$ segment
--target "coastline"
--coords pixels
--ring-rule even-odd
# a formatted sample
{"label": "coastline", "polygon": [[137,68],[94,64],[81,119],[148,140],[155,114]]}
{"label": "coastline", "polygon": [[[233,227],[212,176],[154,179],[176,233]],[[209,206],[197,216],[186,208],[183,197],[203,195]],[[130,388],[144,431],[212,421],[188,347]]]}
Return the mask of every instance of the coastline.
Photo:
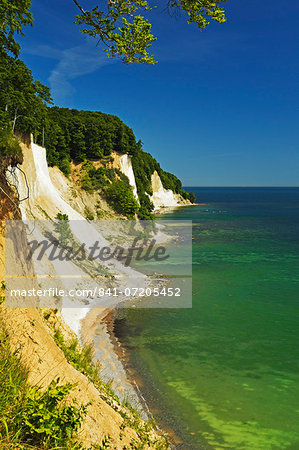
{"label": "coastline", "polygon": [[[155,407],[146,399],[146,395],[144,389],[146,382],[145,378],[140,375],[132,360],[130,351],[119,338],[117,327],[117,309],[101,308],[92,308],[81,322],[81,334],[82,342],[86,345],[92,345],[95,353],[95,357],[100,363],[102,367],[101,374],[103,381],[109,384],[121,400],[126,400],[139,412],[144,420],[155,421],[155,414],[157,407]],[[171,449],[182,449],[184,444],[182,439],[175,431],[175,429],[162,421],[156,425],[157,432],[162,432],[168,436]]]}
{"label": "coastline", "polygon": [[167,213],[177,209],[178,208],[184,207],[199,206],[205,205],[205,203],[191,203],[189,204],[179,204],[175,206],[164,206],[159,208],[155,210],[154,211],[155,216],[164,215],[162,214]]}
{"label": "coastline", "polygon": [[89,312],[81,321],[81,338],[84,345],[92,345],[96,359],[101,363],[101,377],[105,383],[109,384],[121,401],[128,400],[132,406],[142,414],[144,419],[149,419],[148,415],[142,406],[139,398],[125,370],[121,361],[121,355],[123,350],[117,340],[113,338],[113,317],[116,309],[102,308],[92,308]]}
{"label": "coastline", "polygon": [[[86,313],[80,321],[80,339],[84,345],[92,345],[94,351],[95,357],[101,366],[101,377],[105,383],[109,384],[116,394],[122,400],[127,400],[136,409],[145,420],[150,420],[155,421],[155,415],[162,410],[153,403],[146,391],[147,379],[139,373],[137,368],[134,364],[130,350],[119,338],[117,328],[118,314],[122,306],[122,301],[119,301],[117,305],[105,307],[98,307],[91,304],[89,309],[86,309]],[[161,414],[159,419],[161,428],[157,424],[156,429],[168,435],[171,444],[170,448],[183,449],[184,441],[176,432],[177,426],[171,426],[161,419]],[[171,240],[176,240],[173,236],[166,235],[163,231],[163,224],[158,224],[158,230],[154,237],[159,244]],[[149,285],[151,284],[151,277],[146,275],[142,282]],[[136,299],[132,298],[125,300],[125,305],[134,301],[133,307],[135,307]],[[170,208],[165,208],[163,212],[177,208]],[[182,206],[196,206],[194,205],[179,205]]]}
{"label": "coastline", "polygon": [[[111,327],[108,331],[113,342],[115,342],[115,348],[127,374],[129,380],[137,390],[141,402],[146,408],[151,419],[155,421],[158,413],[161,413],[160,416],[162,415],[160,408],[151,400],[147,394],[147,377],[142,375],[135,364],[130,350],[126,345],[121,338],[121,334],[123,333],[123,325],[119,326],[119,322],[124,322],[125,324],[126,319],[117,317],[117,310],[115,310],[111,317],[110,322]],[[156,427],[158,431],[163,431],[164,435],[166,433],[170,441],[170,449],[185,450],[186,447],[182,447],[185,443],[176,431],[177,427],[173,424],[173,426],[168,423],[160,417],[160,421]],[[121,352],[117,352],[118,348]]]}

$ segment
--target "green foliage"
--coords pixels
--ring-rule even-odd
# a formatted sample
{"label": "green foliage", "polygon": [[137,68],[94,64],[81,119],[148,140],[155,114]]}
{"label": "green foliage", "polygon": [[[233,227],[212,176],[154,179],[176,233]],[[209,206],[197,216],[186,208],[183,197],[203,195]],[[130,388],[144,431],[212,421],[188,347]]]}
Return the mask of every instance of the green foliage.
{"label": "green foliage", "polygon": [[144,220],[152,218],[151,212],[153,208],[153,205],[149,198],[152,193],[151,177],[155,170],[159,175],[164,188],[173,190],[174,192],[178,193],[182,185],[180,181],[176,176],[161,169],[160,165],[150,154],[143,151],[140,147],[139,150],[132,153],[132,163],[136,181],[137,190],[140,202],[139,217]]}
{"label": "green foliage", "polygon": [[109,169],[102,167],[97,169],[92,166],[86,169],[86,165],[83,166],[86,170],[85,174],[81,177],[81,185],[83,189],[91,193],[95,190],[102,190],[109,184],[110,180],[115,179],[115,173],[113,169]]}
{"label": "green foliage", "polygon": [[[155,7],[154,2],[150,0],[124,0],[120,1],[110,1],[107,9],[102,7],[96,6],[91,10],[85,11],[80,4],[76,0],[75,2],[80,10],[81,14],[76,16],[76,24],[85,26],[81,32],[100,41],[104,44],[104,50],[109,57],[120,57],[124,63],[141,63],[152,64],[156,63],[153,56],[149,54],[147,50],[156,39],[151,33],[151,24],[144,16],[147,11]],[[224,12],[221,6],[226,0],[168,0],[167,7],[170,14],[176,14],[183,12],[187,14],[187,22],[196,24],[200,30],[205,29],[209,23],[208,20],[210,18],[220,23],[226,22]]]}
{"label": "green foliage", "polygon": [[69,176],[71,172],[71,168],[69,159],[66,157],[65,157],[60,161],[59,162],[59,167],[62,172],[67,176]]}
{"label": "green foliage", "polygon": [[45,144],[47,151],[47,157],[49,165],[56,165],[61,168],[61,162],[64,160],[80,162],[86,159],[91,160],[98,160],[102,158],[109,157],[112,151],[118,151],[122,153],[127,153],[137,146],[135,137],[133,131],[122,122],[118,117],[98,112],[72,110],[65,108],[52,107],[48,109],[43,123],[41,123],[37,133],[37,142],[42,146],[42,130],[44,126]]}
{"label": "green foliage", "polygon": [[111,438],[108,436],[107,436],[101,441],[103,442],[99,445],[96,445],[94,448],[94,450],[107,450],[111,449]]}
{"label": "green foliage", "polygon": [[66,397],[72,388],[70,384],[58,386],[58,380],[53,382],[43,393],[38,387],[29,386],[27,372],[22,365],[17,351],[11,351],[5,332],[0,327],[0,445],[2,449],[6,443],[7,448],[21,448],[50,449],[57,446],[65,448],[80,448],[73,440],[74,433],[78,430],[86,414],[86,406],[76,406],[69,401],[65,403]]}
{"label": "green foliage", "polygon": [[95,218],[91,211],[86,207],[84,211],[85,217],[87,220],[92,221],[95,219]]}
{"label": "green foliage", "polygon": [[183,198],[188,200],[192,203],[195,203],[196,201],[196,197],[194,193],[185,191],[186,190],[181,189],[179,192],[179,193]]}
{"label": "green foliage", "polygon": [[147,1],[143,0],[125,0],[120,2],[110,2],[106,11],[96,6],[90,11],[84,11],[80,8],[82,14],[76,16],[76,23],[88,27],[82,29],[81,32],[102,41],[105,46],[105,51],[109,57],[119,56],[125,63],[131,63],[135,62],[151,64],[155,63],[153,56],[148,54],[147,49],[156,39],[151,33],[151,23],[137,12],[151,9]]}
{"label": "green foliage", "polygon": [[129,178],[125,175],[118,169],[103,167],[95,168],[91,161],[86,161],[82,166],[81,170],[83,174],[82,173],[81,180],[81,187],[90,193],[97,191],[105,192],[105,188],[118,178],[128,186],[129,186]]}
{"label": "green foliage", "polygon": [[102,384],[99,374],[100,367],[99,363],[93,362],[93,351],[92,346],[87,346],[81,347],[78,342],[76,338],[72,339],[70,342],[66,343],[64,338],[59,329],[56,329],[54,333],[54,340],[57,345],[62,349],[69,363],[73,365],[76,369],[88,377],[94,384],[98,386]]}
{"label": "green foliage", "polygon": [[117,212],[126,216],[131,219],[133,219],[135,214],[139,211],[139,206],[135,198],[131,188],[127,183],[121,180],[117,180],[110,184],[105,190],[105,195],[108,202],[115,210]]}
{"label": "green foliage", "polygon": [[163,171],[159,165],[159,169],[157,171],[159,175],[164,188],[169,189],[176,193],[179,193],[180,189],[181,189],[182,185],[181,181],[173,174]]}
{"label": "green foliage", "polygon": [[54,229],[57,234],[57,237],[59,241],[60,245],[66,246],[69,244],[73,237],[69,224],[68,220],[68,216],[65,214],[58,213],[56,216],[56,221],[54,224]]}
{"label": "green foliage", "polygon": [[6,129],[1,129],[0,127],[0,158],[10,157],[11,158],[16,162],[22,162],[22,151],[19,143],[10,130]]}
{"label": "green foliage", "polygon": [[188,24],[195,23],[200,30],[205,29],[210,22],[208,22],[209,17],[219,23],[224,23],[226,20],[224,11],[220,6],[227,0],[202,0],[198,1],[194,0],[169,0],[169,8],[173,8],[175,10],[182,10],[187,14],[188,20],[187,19]]}
{"label": "green foliage", "polygon": [[0,76],[0,125],[3,128],[10,127],[13,131],[28,132],[36,132],[39,127],[41,130],[47,110],[44,103],[51,103],[50,90],[38,81],[34,80],[32,73],[24,63],[20,60],[12,57],[0,51],[0,63],[1,67]]}
{"label": "green foliage", "polygon": [[25,441],[31,444],[38,445],[51,445],[60,446],[64,445],[66,441],[70,440],[75,432],[77,432],[87,412],[87,405],[78,406],[63,404],[63,402],[73,387],[70,383],[58,386],[59,380],[52,382],[43,394],[37,387],[27,388],[25,395],[25,404],[22,410],[22,425]]}
{"label": "green foliage", "polygon": [[29,11],[31,4],[31,0],[0,0],[0,40],[1,52],[6,51],[12,52],[14,56],[18,56],[20,48],[14,37],[14,34],[19,34],[24,35],[22,31],[23,27],[24,26],[33,24],[33,19],[32,15]]}

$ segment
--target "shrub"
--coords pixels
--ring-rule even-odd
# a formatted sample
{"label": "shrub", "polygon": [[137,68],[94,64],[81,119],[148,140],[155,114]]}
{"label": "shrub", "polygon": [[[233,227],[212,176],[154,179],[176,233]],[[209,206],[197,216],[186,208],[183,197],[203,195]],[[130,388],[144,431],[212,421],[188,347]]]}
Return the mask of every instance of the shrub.
{"label": "shrub", "polygon": [[92,221],[96,218],[94,216],[93,213],[89,210],[90,209],[86,207],[84,211],[85,217],[87,220]]}

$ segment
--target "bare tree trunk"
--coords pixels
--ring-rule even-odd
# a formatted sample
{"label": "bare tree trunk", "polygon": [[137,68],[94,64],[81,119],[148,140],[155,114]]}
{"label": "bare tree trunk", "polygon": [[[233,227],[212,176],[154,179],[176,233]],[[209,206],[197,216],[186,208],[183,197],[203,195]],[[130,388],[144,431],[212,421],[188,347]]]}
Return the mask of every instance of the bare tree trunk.
{"label": "bare tree trunk", "polygon": [[14,134],[16,122],[18,117],[17,114],[18,108],[16,108],[13,122],[13,126],[12,130]]}

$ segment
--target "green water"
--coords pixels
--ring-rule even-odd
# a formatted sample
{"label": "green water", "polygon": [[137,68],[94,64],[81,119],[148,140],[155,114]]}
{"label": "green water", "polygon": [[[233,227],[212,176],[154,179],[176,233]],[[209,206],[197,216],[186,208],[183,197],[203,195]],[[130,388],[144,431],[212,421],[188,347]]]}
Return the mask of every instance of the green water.
{"label": "green water", "polygon": [[163,217],[163,219],[193,219],[193,308],[188,310],[128,310],[121,327],[120,337],[130,350],[132,362],[144,382],[143,392],[154,412],[163,424],[173,429],[181,440],[180,449],[299,449],[299,323],[298,319],[299,265],[299,189],[246,189],[197,189],[196,194],[206,205],[180,209]]}

